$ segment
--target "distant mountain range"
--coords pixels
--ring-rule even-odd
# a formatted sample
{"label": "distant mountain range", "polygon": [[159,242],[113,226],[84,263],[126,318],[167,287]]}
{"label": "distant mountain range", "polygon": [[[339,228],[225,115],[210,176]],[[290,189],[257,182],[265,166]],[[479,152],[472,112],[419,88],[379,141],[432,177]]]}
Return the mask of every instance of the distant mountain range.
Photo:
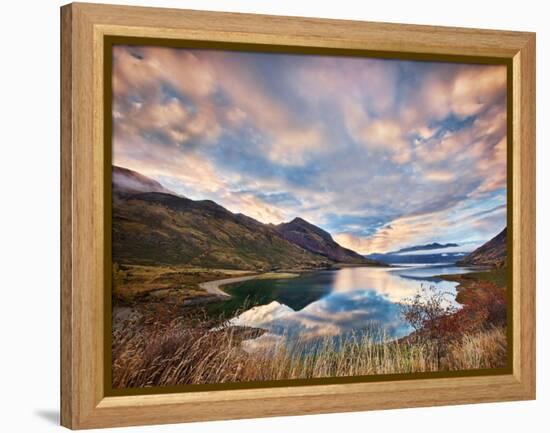
{"label": "distant mountain range", "polygon": [[136,264],[185,264],[201,267],[242,269],[247,270],[307,269],[327,267],[340,263],[348,264],[383,265],[343,247],[334,241],[329,233],[300,218],[278,225],[264,224],[246,215],[233,213],[211,200],[195,201],[175,194],[157,182],[132,170],[114,166],[113,171],[112,242],[113,261]]}
{"label": "distant mountain range", "polygon": [[463,252],[451,252],[447,253],[421,254],[395,254],[389,253],[385,254],[379,253],[368,254],[366,257],[372,260],[380,261],[384,263],[397,265],[402,264],[453,264],[465,257],[469,253]]}
{"label": "distant mountain range", "polygon": [[398,254],[402,253],[420,251],[429,250],[442,249],[454,247],[458,247],[459,245],[455,243],[447,243],[443,244],[436,242],[433,243],[413,246],[403,248],[399,250],[388,253],[389,254]]}
{"label": "distant mountain range", "polygon": [[501,232],[489,241],[460,260],[457,264],[462,265],[479,265],[501,267],[506,266],[507,260],[507,228],[504,228]]}
{"label": "distant mountain range", "polygon": [[472,252],[440,252],[416,254],[409,254],[409,252],[432,250],[439,250],[443,248],[453,248],[459,246],[456,244],[441,244],[435,243],[414,247],[410,247],[404,248],[395,252],[385,253],[375,253],[367,255],[367,258],[389,264],[436,264],[434,263],[448,264],[455,263],[461,266],[486,266],[501,267],[506,266],[507,249],[506,234],[506,227],[502,232]]}
{"label": "distant mountain range", "polygon": [[[468,251],[455,251],[459,245],[455,243],[443,243],[434,242],[431,243],[406,247],[386,253],[373,253],[366,256],[367,258],[389,264],[453,264],[468,254]],[[453,249],[453,251],[444,251],[447,249]]]}
{"label": "distant mountain range", "polygon": [[456,243],[446,243],[432,242],[432,243],[410,246],[386,253],[373,253],[366,255],[367,258],[389,264],[453,264],[468,254],[470,250],[467,245],[460,245]]}

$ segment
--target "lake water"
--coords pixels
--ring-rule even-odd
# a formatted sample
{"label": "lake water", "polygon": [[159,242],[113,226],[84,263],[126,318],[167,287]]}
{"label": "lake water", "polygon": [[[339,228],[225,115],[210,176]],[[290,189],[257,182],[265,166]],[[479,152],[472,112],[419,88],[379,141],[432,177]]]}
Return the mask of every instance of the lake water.
{"label": "lake water", "polygon": [[[349,334],[375,330],[388,338],[399,338],[413,331],[401,316],[399,303],[405,299],[414,296],[423,285],[432,286],[437,290],[447,294],[449,302],[454,302],[457,283],[435,278],[439,275],[465,273],[472,269],[448,265],[419,264],[396,267],[353,267],[307,273],[296,278],[273,280],[251,280],[224,288],[233,298],[225,303],[225,310],[233,312],[231,321],[232,325],[249,326],[264,329],[266,333],[257,339],[245,341],[243,347],[249,351],[284,340],[292,341],[298,338],[302,341],[313,341],[322,337],[342,338]],[[255,306],[241,311],[235,311],[244,305]]]}

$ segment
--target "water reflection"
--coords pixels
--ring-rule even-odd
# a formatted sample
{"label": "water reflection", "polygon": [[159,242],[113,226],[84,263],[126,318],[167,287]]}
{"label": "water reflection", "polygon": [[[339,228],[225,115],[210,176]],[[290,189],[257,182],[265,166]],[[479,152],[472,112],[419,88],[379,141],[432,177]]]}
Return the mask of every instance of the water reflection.
{"label": "water reflection", "polygon": [[[451,303],[456,293],[456,283],[433,277],[438,275],[468,272],[468,269],[445,265],[386,268],[358,267],[312,273],[295,279],[271,281],[263,280],[257,290],[266,289],[266,284],[271,286],[269,292],[271,300],[264,299],[264,303],[251,309],[232,319],[230,323],[234,325],[262,328],[269,332],[254,340],[249,340],[243,343],[244,350],[252,350],[286,341],[310,341],[323,337],[340,337],[353,333],[376,330],[388,338],[399,338],[411,332],[411,328],[401,317],[399,303],[405,299],[412,296],[424,285],[434,286],[437,290],[448,294]],[[253,280],[232,288],[231,292],[234,296],[243,293],[252,293],[259,282]],[[300,306],[284,304],[284,300],[295,301],[301,297],[311,301],[306,305],[296,302]],[[311,286],[317,296],[317,300],[311,300]],[[264,297],[266,292],[262,291]]]}
{"label": "water reflection", "polygon": [[457,283],[435,278],[436,275],[449,274],[468,272],[466,268],[443,266],[416,266],[418,267],[406,266],[408,267],[386,268],[345,268],[334,272],[333,290],[339,292],[352,291],[358,288],[368,288],[374,290],[378,293],[384,295],[393,302],[399,302],[405,298],[413,296],[422,284],[429,284],[441,291],[454,293]]}

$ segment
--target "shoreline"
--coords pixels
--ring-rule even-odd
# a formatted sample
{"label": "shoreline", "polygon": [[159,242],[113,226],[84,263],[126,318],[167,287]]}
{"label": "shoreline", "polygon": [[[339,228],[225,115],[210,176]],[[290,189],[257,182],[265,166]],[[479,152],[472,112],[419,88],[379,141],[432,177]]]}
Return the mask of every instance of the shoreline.
{"label": "shoreline", "polygon": [[230,298],[231,295],[222,290],[221,287],[227,285],[235,283],[247,281],[255,279],[273,279],[294,278],[300,275],[296,273],[279,273],[269,272],[260,274],[250,275],[239,277],[226,278],[218,280],[209,281],[200,283],[199,287],[209,293],[224,298]]}
{"label": "shoreline", "polygon": [[[199,283],[199,287],[208,293],[223,298],[229,298],[232,296],[220,288],[226,285],[258,279],[273,279],[294,278],[300,276],[302,273],[290,272],[266,272],[257,274],[226,278]],[[308,272],[324,270],[336,270],[346,268],[355,268],[359,267],[376,268],[391,268],[395,266],[387,264],[381,266],[377,265],[351,264],[339,264],[341,265],[328,268],[306,270],[305,272]],[[451,279],[445,278],[444,277],[450,277],[446,275],[437,275],[429,278],[442,279],[449,281],[454,281]]]}
{"label": "shoreline", "polygon": [[299,277],[303,273],[330,270],[337,270],[345,268],[357,267],[378,268],[391,268],[393,265],[383,264],[339,264],[339,266],[333,266],[325,268],[304,269],[297,271],[268,272],[238,277],[233,277],[199,283],[199,287],[212,295],[227,299],[231,297],[231,295],[221,289],[222,286],[257,279],[282,279]]}
{"label": "shoreline", "polygon": [[211,294],[225,298],[229,298],[232,296],[220,289],[220,286],[240,282],[246,281],[257,278],[259,275],[248,275],[250,276],[236,277],[223,279],[219,280],[215,280],[201,283],[199,285],[200,288]]}

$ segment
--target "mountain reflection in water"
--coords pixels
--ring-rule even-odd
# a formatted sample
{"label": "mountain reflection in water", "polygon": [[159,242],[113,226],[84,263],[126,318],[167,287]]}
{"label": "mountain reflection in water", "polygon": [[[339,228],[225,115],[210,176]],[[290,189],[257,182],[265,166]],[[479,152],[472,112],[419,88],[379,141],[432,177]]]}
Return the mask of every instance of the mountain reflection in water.
{"label": "mountain reflection in water", "polygon": [[387,268],[377,267],[354,267],[309,273],[297,278],[276,280],[250,280],[227,289],[237,303],[246,298],[258,305],[229,320],[231,325],[256,327],[267,331],[261,337],[243,342],[243,349],[250,351],[281,343],[310,342],[327,337],[342,339],[351,335],[360,336],[366,332],[374,338],[385,339],[396,339],[409,334],[413,330],[401,317],[399,302],[413,296],[423,286],[429,285],[446,294],[450,303],[454,302],[457,283],[433,277],[438,275],[470,272],[468,268],[445,265],[418,265],[412,266]]}

